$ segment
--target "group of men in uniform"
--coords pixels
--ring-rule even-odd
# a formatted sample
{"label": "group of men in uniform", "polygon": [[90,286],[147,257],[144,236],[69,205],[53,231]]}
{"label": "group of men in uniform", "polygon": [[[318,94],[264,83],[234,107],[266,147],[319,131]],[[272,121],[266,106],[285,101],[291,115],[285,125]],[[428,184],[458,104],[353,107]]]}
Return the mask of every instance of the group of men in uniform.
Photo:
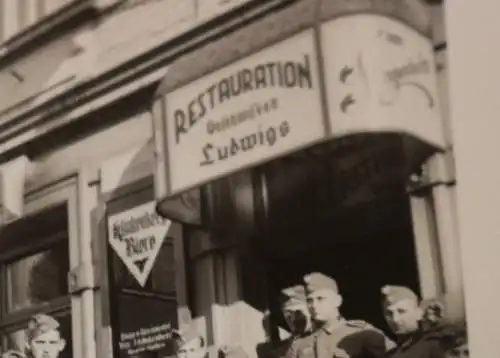
{"label": "group of men in uniform", "polygon": [[276,353],[276,358],[376,358],[380,357],[401,358],[443,358],[454,357],[465,358],[469,356],[465,348],[454,339],[457,335],[446,328],[441,322],[442,307],[435,303],[424,307],[416,294],[408,288],[400,286],[386,286],[382,288],[382,310],[389,326],[398,339],[394,342],[379,329],[366,322],[359,320],[346,320],[340,313],[342,298],[336,280],[321,273],[312,273],[305,276],[301,284],[283,290],[282,310],[291,332],[291,337],[282,343]]}
{"label": "group of men in uniform", "polygon": [[[321,273],[312,273],[305,276],[302,283],[282,290],[281,308],[291,336],[274,349],[270,357],[267,349],[264,358],[437,358],[468,358],[465,330],[460,332],[450,330],[442,324],[443,306],[437,301],[421,301],[410,288],[399,286],[386,286],[381,289],[381,308],[389,326],[397,338],[395,342],[386,336],[383,331],[362,320],[346,320],[340,313],[342,298],[336,280]],[[203,341],[198,334],[182,334],[177,351],[178,358],[204,358],[206,354]],[[247,354],[237,347],[230,347],[219,352],[222,358],[248,358]]]}
{"label": "group of men in uniform", "polygon": [[[441,321],[443,308],[438,302],[421,302],[415,293],[408,288],[400,286],[386,286],[381,289],[382,298],[381,307],[387,323],[397,338],[395,343],[385,335],[383,331],[362,320],[346,320],[340,313],[342,298],[337,282],[329,276],[316,272],[304,276],[303,283],[282,290],[282,312],[292,335],[273,352],[274,358],[461,358],[468,358],[468,353],[465,330],[459,332],[447,330]],[[3,354],[1,358],[58,358],[67,343],[61,335],[59,322],[52,317],[44,314],[37,314],[31,318],[25,331],[26,345],[23,351],[9,351]],[[206,358],[207,348],[203,337],[195,330],[188,330],[175,336],[176,348],[176,357],[181,358]],[[225,358],[243,358],[247,355],[240,349],[231,348],[227,350],[222,349],[219,355]]]}

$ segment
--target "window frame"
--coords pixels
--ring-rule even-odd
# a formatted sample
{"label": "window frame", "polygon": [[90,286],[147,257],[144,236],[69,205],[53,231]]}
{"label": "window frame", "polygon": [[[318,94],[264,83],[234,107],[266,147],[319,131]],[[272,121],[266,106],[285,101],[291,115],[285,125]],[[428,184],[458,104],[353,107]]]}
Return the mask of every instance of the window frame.
{"label": "window frame", "polygon": [[[0,328],[7,334],[23,328],[31,316],[36,313],[44,313],[56,316],[70,315],[72,337],[64,337],[72,342],[73,352],[69,352],[73,357],[75,353],[75,341],[79,335],[75,333],[76,326],[72,317],[74,312],[74,303],[70,292],[65,296],[57,298],[48,302],[12,312],[7,312],[6,308],[7,282],[6,264],[17,257],[38,252],[60,240],[68,240],[69,274],[78,264],[78,245],[74,244],[78,242],[78,225],[77,180],[75,176],[48,186],[26,193],[24,200],[24,215],[20,220],[30,220],[30,216],[41,212],[57,205],[65,205],[67,212],[67,233],[60,232],[50,235],[47,239],[41,240],[4,254],[0,258],[0,296],[3,302],[0,318]],[[0,342],[3,348],[6,343],[6,336]],[[68,238],[61,238],[62,234]]]}
{"label": "window frame", "polygon": [[[84,19],[90,16],[95,17],[96,9],[99,11],[105,10],[108,6],[104,6],[93,0],[71,0],[55,9],[41,15],[39,13],[42,9],[38,0],[21,0],[24,1],[30,1],[29,5],[32,7],[27,9],[27,24],[21,26],[17,23],[19,18],[17,8],[10,7],[7,12],[6,0],[0,0],[0,8],[4,8],[3,13],[15,14],[15,20],[11,16],[8,21],[15,21],[15,24],[8,26],[3,17],[0,21],[0,25],[3,25],[3,31],[0,31],[0,59],[5,56],[9,56],[14,55],[17,51],[25,49],[55,29],[63,27],[68,30],[75,28],[75,20],[79,22]],[[7,31],[8,27],[16,28]],[[11,0],[17,2],[20,0]],[[109,6],[114,5],[111,2]]]}

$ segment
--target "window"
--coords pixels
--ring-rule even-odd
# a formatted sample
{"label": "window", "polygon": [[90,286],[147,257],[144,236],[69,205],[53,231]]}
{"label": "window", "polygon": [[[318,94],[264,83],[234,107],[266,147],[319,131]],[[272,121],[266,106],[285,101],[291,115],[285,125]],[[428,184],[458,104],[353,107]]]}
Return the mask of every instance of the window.
{"label": "window", "polygon": [[61,204],[29,216],[6,226],[0,234],[0,250],[1,254],[0,271],[2,306],[0,323],[6,333],[2,343],[5,349],[24,350],[24,330],[29,319],[34,313],[44,312],[53,316],[60,321],[62,334],[68,334],[66,339],[68,343],[61,357],[71,357],[71,333],[70,304],[67,281],[67,276],[69,269],[68,224],[67,205]]}
{"label": "window", "polygon": [[60,334],[66,342],[60,358],[73,357],[73,338],[71,309],[72,305],[67,281],[68,273],[71,269],[70,254],[73,249],[68,244],[75,241],[68,239],[74,232],[75,194],[74,185],[63,184],[27,196],[25,203],[25,216],[0,228],[0,332],[0,352],[12,349],[24,352],[27,344],[25,330],[30,319],[34,314],[44,313],[55,318],[60,324]]}
{"label": "window", "polygon": [[53,300],[66,296],[68,292],[66,276],[69,267],[68,256],[68,247],[66,238],[61,238],[61,240],[50,247],[38,252],[17,259],[5,264],[5,269],[7,288],[6,294],[7,312],[15,312],[24,309],[30,308],[36,305],[47,303]]}
{"label": "window", "polygon": [[7,40],[19,32],[24,30],[43,18],[54,13],[72,1],[73,0],[0,0],[0,43]]}

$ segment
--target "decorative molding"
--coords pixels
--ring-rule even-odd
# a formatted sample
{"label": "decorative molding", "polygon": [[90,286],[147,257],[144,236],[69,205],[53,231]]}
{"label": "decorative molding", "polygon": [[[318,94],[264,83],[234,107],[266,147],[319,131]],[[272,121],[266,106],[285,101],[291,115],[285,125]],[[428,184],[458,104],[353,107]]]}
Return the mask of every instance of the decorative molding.
{"label": "decorative molding", "polygon": [[[246,6],[225,16],[222,24],[220,18],[197,24],[192,30],[185,32],[136,58],[131,59],[120,66],[81,83],[76,84],[56,97],[34,106],[27,105],[18,109],[12,115],[1,118],[0,145],[0,155],[4,154],[26,144],[35,138],[51,130],[70,123],[83,116],[130,94],[158,83],[166,72],[166,66],[185,53],[215,38],[221,34],[242,25],[243,23],[281,6],[288,1],[280,0],[268,0],[254,3],[250,6]],[[46,129],[33,131],[43,123]]]}
{"label": "decorative molding", "polygon": [[[31,49],[42,38],[50,34],[54,34],[58,28],[67,24],[71,21],[87,12],[94,10],[94,4],[92,0],[75,0],[54,13],[35,23],[0,45],[0,65],[5,61],[11,60],[17,57],[19,52],[25,51]],[[71,23],[73,28],[75,23]]]}

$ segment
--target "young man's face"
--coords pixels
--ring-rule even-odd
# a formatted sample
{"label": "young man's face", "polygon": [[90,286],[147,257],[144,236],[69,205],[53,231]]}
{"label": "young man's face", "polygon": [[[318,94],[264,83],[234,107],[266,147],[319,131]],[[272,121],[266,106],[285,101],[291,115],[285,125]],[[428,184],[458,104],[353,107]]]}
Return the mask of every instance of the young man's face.
{"label": "young man's face", "polygon": [[386,320],[395,334],[400,335],[411,333],[419,329],[419,323],[422,318],[422,311],[417,302],[409,299],[405,299],[385,306],[384,313]]}
{"label": "young man's face", "polygon": [[206,349],[201,338],[197,338],[193,339],[184,343],[180,345],[177,351],[177,358],[204,358],[206,353]]}
{"label": "young man's face", "polygon": [[339,307],[342,301],[341,296],[334,291],[329,289],[324,289],[315,291],[309,294],[307,298],[308,306],[311,313],[312,318],[317,322],[324,323],[329,322],[338,318],[339,314]]}
{"label": "young man's face", "polygon": [[55,330],[51,330],[40,335],[33,339],[29,344],[29,349],[33,357],[34,358],[57,358],[65,346],[65,341],[61,337],[59,331]]}

